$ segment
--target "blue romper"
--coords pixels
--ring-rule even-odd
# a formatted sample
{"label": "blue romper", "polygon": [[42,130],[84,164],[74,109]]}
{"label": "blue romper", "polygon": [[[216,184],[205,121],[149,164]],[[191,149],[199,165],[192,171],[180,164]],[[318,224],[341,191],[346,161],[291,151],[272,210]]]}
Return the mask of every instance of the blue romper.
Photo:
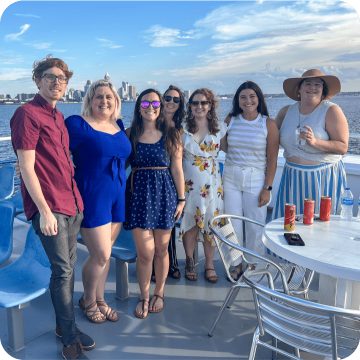
{"label": "blue romper", "polygon": [[170,158],[166,155],[163,137],[156,144],[137,143],[137,156],[132,152],[130,157],[130,161],[132,169],[136,168],[151,167],[167,167],[167,169],[149,169],[139,170],[132,174],[133,178],[133,195],[131,189],[131,175],[128,177],[126,191],[126,220],[123,227],[128,231],[135,228],[150,229],[160,229],[169,230],[174,227],[174,215],[177,204],[177,194],[172,177],[169,170],[170,164]]}
{"label": "blue romper", "polygon": [[65,121],[69,134],[70,142],[70,150],[73,156],[73,160],[75,167],[75,179],[79,190],[82,196],[84,204],[84,218],[81,226],[85,228],[92,228],[104,225],[111,222],[123,222],[125,219],[125,189],[126,183],[125,162],[131,151],[131,145],[126,135],[122,121],[119,119],[117,123],[121,130],[113,135],[93,129],[81,116],[74,115],[67,118]]}

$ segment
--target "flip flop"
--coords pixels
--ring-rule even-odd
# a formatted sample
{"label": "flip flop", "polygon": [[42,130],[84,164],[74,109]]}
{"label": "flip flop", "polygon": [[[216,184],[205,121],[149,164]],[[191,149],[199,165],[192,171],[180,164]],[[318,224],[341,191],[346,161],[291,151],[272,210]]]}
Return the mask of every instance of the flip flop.
{"label": "flip flop", "polygon": [[136,310],[135,308],[134,315],[137,317],[141,319],[145,319],[148,315],[149,309],[148,312],[146,314],[144,313],[145,303],[147,302],[149,305],[149,300],[145,299],[141,299],[140,298],[139,303],[142,302],[142,314],[136,312]]}
{"label": "flip flop", "polygon": [[[154,294],[153,298],[156,298],[153,304],[153,306],[154,306],[159,298],[163,301],[163,305],[164,303],[164,297],[161,296],[157,294]],[[153,310],[149,309],[148,311],[151,313],[158,313],[162,311],[163,309],[163,307],[158,310]]]}

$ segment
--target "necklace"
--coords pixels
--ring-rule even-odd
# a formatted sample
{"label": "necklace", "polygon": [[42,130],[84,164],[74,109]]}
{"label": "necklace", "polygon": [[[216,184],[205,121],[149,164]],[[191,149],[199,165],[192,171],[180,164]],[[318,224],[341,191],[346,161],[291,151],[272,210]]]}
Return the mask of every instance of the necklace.
{"label": "necklace", "polygon": [[302,114],[300,112],[300,106],[301,102],[300,100],[298,108],[299,114],[299,126],[298,124],[297,128],[300,129],[301,125],[308,117],[308,116],[312,114],[319,105],[321,102],[315,106],[315,107],[310,113],[305,116],[305,115],[302,115],[306,117],[304,117],[301,121],[301,116]]}

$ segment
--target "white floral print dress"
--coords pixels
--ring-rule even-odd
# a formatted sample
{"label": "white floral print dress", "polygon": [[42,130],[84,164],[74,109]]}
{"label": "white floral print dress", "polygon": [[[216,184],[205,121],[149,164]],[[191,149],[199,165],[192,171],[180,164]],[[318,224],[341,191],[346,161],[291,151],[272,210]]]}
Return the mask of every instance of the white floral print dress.
{"label": "white floral print dress", "polygon": [[199,144],[195,141],[193,135],[186,130],[186,126],[184,123],[181,134],[184,147],[183,164],[183,168],[185,180],[185,193],[186,201],[181,221],[179,239],[181,240],[185,232],[197,225],[199,229],[198,237],[198,241],[204,241],[202,234],[205,234],[206,238],[215,245],[213,238],[208,226],[208,220],[214,216],[223,213],[224,208],[223,195],[223,187],[219,165],[217,159],[220,148],[220,139],[226,135],[227,124],[220,122],[217,127],[221,130],[215,135],[207,134],[202,142]]}

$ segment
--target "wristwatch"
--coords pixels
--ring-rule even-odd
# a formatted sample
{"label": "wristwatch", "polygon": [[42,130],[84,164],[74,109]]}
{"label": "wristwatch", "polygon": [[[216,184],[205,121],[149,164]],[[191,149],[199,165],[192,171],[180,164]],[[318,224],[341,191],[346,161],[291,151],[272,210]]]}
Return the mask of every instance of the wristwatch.
{"label": "wristwatch", "polygon": [[272,190],[272,186],[268,186],[264,185],[263,188],[268,190],[271,191]]}

